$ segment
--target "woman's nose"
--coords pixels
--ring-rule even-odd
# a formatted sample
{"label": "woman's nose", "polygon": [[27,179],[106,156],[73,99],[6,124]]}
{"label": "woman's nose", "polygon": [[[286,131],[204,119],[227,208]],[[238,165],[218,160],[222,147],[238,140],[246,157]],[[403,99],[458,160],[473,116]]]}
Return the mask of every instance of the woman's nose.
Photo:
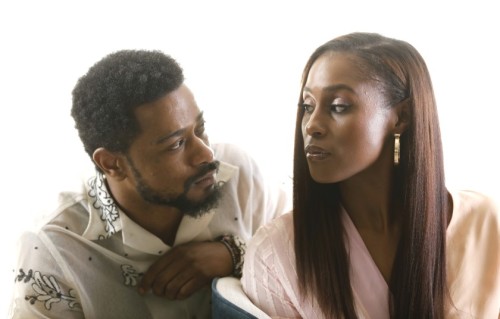
{"label": "woman's nose", "polygon": [[321,117],[321,113],[320,115],[317,108],[309,117],[306,122],[305,125],[305,131],[308,135],[313,137],[317,137],[321,136],[325,134],[325,129],[323,123],[322,125]]}

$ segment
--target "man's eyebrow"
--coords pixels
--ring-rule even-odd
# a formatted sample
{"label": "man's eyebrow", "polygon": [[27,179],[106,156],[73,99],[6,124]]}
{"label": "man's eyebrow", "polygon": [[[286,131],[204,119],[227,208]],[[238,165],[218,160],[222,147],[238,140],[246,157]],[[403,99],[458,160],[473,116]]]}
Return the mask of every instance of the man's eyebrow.
{"label": "man's eyebrow", "polygon": [[200,112],[196,119],[196,122],[201,123],[199,122],[203,123],[205,122],[204,118],[204,114],[203,111],[200,111]]}
{"label": "man's eyebrow", "polygon": [[[176,130],[165,135],[161,136],[156,140],[155,144],[160,144],[169,139],[176,136],[179,136],[185,133],[187,129],[188,128],[182,128],[177,130]],[[201,112],[197,115],[196,120],[196,122],[197,124],[201,122],[202,124],[204,121],[203,116],[203,112]]]}

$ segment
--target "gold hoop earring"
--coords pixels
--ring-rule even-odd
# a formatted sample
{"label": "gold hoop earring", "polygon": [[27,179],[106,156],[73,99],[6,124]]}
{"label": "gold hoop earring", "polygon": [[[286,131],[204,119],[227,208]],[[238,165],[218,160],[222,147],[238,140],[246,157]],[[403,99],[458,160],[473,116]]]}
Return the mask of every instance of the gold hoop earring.
{"label": "gold hoop earring", "polygon": [[395,166],[399,165],[400,161],[400,134],[395,133],[394,136],[394,164]]}

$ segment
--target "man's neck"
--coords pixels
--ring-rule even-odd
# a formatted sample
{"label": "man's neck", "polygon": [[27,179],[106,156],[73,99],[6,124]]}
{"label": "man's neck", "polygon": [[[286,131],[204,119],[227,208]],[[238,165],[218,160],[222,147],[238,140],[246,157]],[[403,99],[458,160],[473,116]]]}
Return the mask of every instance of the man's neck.
{"label": "man's neck", "polygon": [[144,200],[136,193],[132,193],[124,191],[119,187],[108,180],[108,188],[112,195],[116,203],[120,208],[130,219],[143,228],[158,237],[166,244],[170,246],[174,244],[178,229],[184,214],[178,209],[174,207],[149,203]]}
{"label": "man's neck", "polygon": [[168,207],[161,207],[164,209],[149,209],[144,207],[140,210],[122,209],[125,214],[132,220],[146,230],[150,232],[162,240],[166,245],[173,246],[179,226],[184,215],[177,209]]}

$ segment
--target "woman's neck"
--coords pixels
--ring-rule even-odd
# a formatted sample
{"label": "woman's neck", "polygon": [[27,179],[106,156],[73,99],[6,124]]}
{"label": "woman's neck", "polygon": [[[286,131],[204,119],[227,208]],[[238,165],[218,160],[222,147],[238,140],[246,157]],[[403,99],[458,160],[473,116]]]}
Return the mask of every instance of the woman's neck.
{"label": "woman's neck", "polygon": [[376,232],[390,232],[399,222],[398,215],[392,196],[392,187],[391,178],[383,178],[380,173],[375,178],[358,177],[354,177],[339,184],[341,200],[343,206],[353,222],[358,229],[365,229]]}

